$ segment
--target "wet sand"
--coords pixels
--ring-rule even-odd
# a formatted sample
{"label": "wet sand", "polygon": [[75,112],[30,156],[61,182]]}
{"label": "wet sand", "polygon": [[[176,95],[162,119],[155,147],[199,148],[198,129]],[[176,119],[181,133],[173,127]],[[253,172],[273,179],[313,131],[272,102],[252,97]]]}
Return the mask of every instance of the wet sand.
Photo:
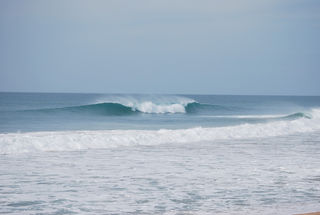
{"label": "wet sand", "polygon": [[298,215],[320,215],[320,212],[313,212],[311,213],[297,214]]}

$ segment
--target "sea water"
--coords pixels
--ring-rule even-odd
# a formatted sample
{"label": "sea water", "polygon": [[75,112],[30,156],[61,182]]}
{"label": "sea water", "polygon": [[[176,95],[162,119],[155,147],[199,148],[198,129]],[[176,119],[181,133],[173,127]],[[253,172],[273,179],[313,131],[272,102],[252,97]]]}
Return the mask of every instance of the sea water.
{"label": "sea water", "polygon": [[320,211],[320,97],[294,96],[225,96],[203,95],[135,95],[113,94],[59,94],[37,93],[0,93],[0,213],[5,214],[293,214],[305,212]]}

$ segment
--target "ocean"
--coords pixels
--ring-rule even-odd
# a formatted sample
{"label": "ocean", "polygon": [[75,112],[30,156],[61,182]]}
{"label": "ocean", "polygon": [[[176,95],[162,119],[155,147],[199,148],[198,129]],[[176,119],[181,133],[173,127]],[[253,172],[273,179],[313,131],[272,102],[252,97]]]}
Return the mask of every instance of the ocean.
{"label": "ocean", "polygon": [[244,96],[222,95],[179,95],[101,94],[42,93],[4,93],[0,94],[0,214],[181,214],[294,214],[306,212],[320,211],[320,96]]}

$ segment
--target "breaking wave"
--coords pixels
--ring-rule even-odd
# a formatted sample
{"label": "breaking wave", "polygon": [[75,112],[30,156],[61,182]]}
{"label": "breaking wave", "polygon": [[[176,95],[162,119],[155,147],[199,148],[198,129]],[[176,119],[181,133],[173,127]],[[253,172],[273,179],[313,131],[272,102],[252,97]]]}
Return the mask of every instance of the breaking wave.
{"label": "breaking wave", "polygon": [[171,113],[171,114],[178,113],[186,113],[189,106],[189,104],[156,104],[150,101],[146,101],[135,105],[128,104],[126,105],[119,103],[102,103],[86,105],[68,107],[58,108],[47,109],[35,110],[30,111],[36,111],[49,113],[54,112],[58,113],[61,112],[86,113],[98,114],[105,115],[113,115],[117,116],[124,115],[128,115],[140,113],[156,114],[160,114]]}
{"label": "breaking wave", "polygon": [[[176,96],[148,96],[140,98],[127,96],[123,96],[121,97],[116,97],[112,98],[112,97],[105,100],[100,100],[97,102],[107,105],[112,104],[119,104],[130,108],[130,111],[133,112],[153,114],[159,114],[172,113],[170,114],[179,113],[186,113],[186,108],[189,104],[196,103],[196,101],[192,99],[186,97]],[[108,108],[106,105],[104,108]]]}
{"label": "breaking wave", "polygon": [[[277,121],[255,124],[243,124],[235,126],[221,127],[212,127],[208,128],[200,127],[195,128],[171,130],[172,129],[148,130],[116,130],[94,131],[68,131],[46,132],[14,133],[0,134],[0,154],[22,153],[26,152],[49,151],[67,151],[93,149],[108,148],[126,146],[148,145],[171,144],[181,144],[193,142],[198,142],[235,139],[240,139],[261,138],[309,132],[320,130],[320,109],[315,109],[310,112],[309,117],[300,117],[290,120],[285,119]],[[296,114],[288,117],[296,117],[302,114]]]}
{"label": "breaking wave", "polygon": [[195,106],[200,106],[202,105],[191,99],[183,97],[163,97],[147,99],[139,99],[131,97],[118,97],[116,98],[110,98],[106,101],[101,100],[91,104],[77,106],[54,108],[43,109],[33,110],[26,110],[26,111],[50,113],[61,113],[65,112],[80,113],[86,113],[106,115],[114,115],[118,116],[123,115],[128,115],[140,113],[157,114],[164,114],[168,113],[172,114],[177,113],[181,113],[194,112],[195,108],[201,109]]}

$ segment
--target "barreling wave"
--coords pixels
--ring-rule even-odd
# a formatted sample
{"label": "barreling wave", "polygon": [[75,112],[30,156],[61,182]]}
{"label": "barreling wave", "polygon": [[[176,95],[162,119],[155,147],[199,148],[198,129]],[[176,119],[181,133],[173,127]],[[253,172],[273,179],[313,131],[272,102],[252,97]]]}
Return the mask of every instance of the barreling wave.
{"label": "barreling wave", "polygon": [[113,97],[109,96],[105,99],[100,99],[91,103],[82,105],[52,108],[35,109],[25,110],[21,110],[24,112],[30,112],[53,113],[62,113],[66,112],[79,113],[83,114],[84,113],[96,114],[105,115],[113,115],[117,116],[124,115],[128,115],[140,113],[157,114],[164,114],[168,113],[172,114],[179,113],[186,113],[188,108],[198,103],[192,99],[186,97],[176,96],[149,96],[139,97],[127,96],[123,96]]}
{"label": "barreling wave", "polygon": [[96,102],[101,103],[116,103],[131,108],[131,111],[135,112],[153,114],[163,114],[168,113],[172,114],[179,113],[186,113],[186,106],[192,103],[196,103],[196,101],[192,99],[186,97],[176,96],[146,96],[138,98],[139,97],[125,96],[119,97],[110,97],[105,100],[101,99]]}
{"label": "barreling wave", "polygon": [[184,113],[193,114],[207,112],[213,112],[219,110],[223,110],[227,111],[231,109],[223,106],[215,105],[203,104],[196,102],[186,103],[160,104],[156,104],[150,101],[146,101],[141,103],[133,104],[126,104],[110,102],[101,103],[85,105],[57,108],[44,109],[32,110],[27,110],[32,112],[57,113],[65,112],[80,113],[87,113],[105,115],[113,115],[117,116],[126,115],[130,115],[139,113],[156,114],[179,114]]}
{"label": "barreling wave", "polygon": [[108,115],[112,116],[113,115],[117,116],[126,115],[130,115],[140,113],[156,114],[160,114],[171,113],[171,114],[178,113],[186,113],[186,107],[189,105],[179,104],[166,104],[162,105],[154,104],[153,102],[147,101],[148,102],[143,102],[135,106],[133,105],[126,105],[119,103],[113,103],[113,102],[93,104],[77,106],[59,108],[55,108],[35,110],[27,110],[30,111],[35,112],[53,113],[51,112],[58,113],[67,112],[78,113],[82,114],[87,113],[103,115]]}
{"label": "barreling wave", "polygon": [[[152,130],[115,130],[93,131],[68,131],[46,132],[14,133],[0,134],[0,154],[6,154],[32,152],[45,151],[66,151],[109,148],[127,146],[148,145],[171,144],[182,144],[194,142],[210,142],[222,140],[239,139],[262,138],[300,133],[311,132],[320,130],[320,109],[313,109],[308,117],[301,117],[291,120],[283,120],[254,124],[243,124],[235,126],[205,128],[201,127],[172,130],[168,129]],[[297,116],[288,116],[292,118]]]}

